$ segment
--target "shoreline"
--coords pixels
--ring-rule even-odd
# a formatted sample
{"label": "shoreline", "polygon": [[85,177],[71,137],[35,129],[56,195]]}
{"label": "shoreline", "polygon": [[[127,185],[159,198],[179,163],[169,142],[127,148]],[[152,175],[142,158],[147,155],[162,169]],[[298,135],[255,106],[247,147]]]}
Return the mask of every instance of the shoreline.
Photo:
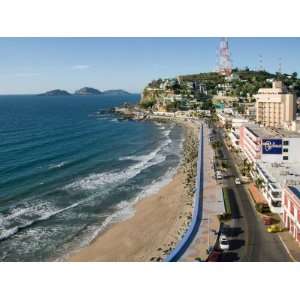
{"label": "shoreline", "polygon": [[[158,192],[142,198],[133,205],[134,215],[126,219],[110,225],[103,231],[88,245],[70,254],[65,260],[68,261],[112,261],[162,261],[172,250],[185,232],[191,219],[193,200],[187,182],[187,176],[192,177],[187,172],[181,162],[177,169],[176,173],[168,183],[160,188]],[[196,124],[181,121],[180,123],[184,126],[184,144],[188,139],[189,134],[193,138],[197,137],[197,128]],[[186,154],[182,153],[183,158]]]}

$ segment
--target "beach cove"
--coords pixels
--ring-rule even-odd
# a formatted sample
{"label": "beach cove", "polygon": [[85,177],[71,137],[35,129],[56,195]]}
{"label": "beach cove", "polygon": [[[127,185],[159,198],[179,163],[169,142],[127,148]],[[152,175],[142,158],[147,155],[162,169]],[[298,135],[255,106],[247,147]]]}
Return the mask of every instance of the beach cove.
{"label": "beach cove", "polygon": [[[103,232],[89,245],[81,249],[67,258],[68,261],[162,261],[171,251],[176,245],[186,230],[191,218],[193,206],[193,195],[190,189],[190,184],[187,184],[187,180],[193,180],[193,178],[186,178],[192,176],[181,165],[178,169],[176,174],[167,185],[163,187],[156,193],[140,200],[135,206],[135,212],[132,217],[123,221],[111,225]],[[180,123],[185,126],[185,140],[193,139],[195,142],[198,132],[198,124],[188,121],[181,121]],[[187,148],[192,145],[186,145]]]}

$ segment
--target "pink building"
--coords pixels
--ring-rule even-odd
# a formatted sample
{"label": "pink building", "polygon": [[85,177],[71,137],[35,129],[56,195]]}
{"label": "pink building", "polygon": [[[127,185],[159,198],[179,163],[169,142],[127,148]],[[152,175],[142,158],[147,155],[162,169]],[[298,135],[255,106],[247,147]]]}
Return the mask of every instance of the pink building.
{"label": "pink building", "polygon": [[284,224],[289,230],[289,231],[293,237],[299,244],[300,246],[300,186],[287,186],[284,188],[283,197],[283,218]]}

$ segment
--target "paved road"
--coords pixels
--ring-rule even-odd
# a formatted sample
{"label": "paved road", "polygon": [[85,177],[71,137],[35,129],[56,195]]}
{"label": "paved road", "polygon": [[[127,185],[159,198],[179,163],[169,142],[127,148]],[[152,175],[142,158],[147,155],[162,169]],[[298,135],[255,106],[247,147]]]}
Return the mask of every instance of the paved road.
{"label": "paved road", "polygon": [[[226,147],[223,147],[224,156],[228,158],[228,162],[231,167],[232,176],[224,180],[224,184],[228,186],[232,190],[231,201],[233,218],[231,222],[229,235],[231,240],[231,250],[222,256],[222,261],[237,261],[260,262],[274,262],[278,261],[283,262],[291,261],[290,258],[277,235],[268,233],[260,220],[259,220],[254,207],[244,185],[235,185],[234,178],[239,176],[232,153],[228,151]],[[220,140],[223,140],[221,133],[223,133],[220,128],[216,130]]]}

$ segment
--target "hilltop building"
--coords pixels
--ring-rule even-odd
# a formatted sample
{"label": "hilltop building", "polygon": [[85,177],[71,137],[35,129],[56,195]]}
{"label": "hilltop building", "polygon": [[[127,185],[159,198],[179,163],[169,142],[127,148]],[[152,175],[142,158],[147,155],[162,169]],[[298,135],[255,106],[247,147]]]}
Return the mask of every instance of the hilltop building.
{"label": "hilltop building", "polygon": [[260,88],[255,96],[256,102],[256,121],[261,124],[268,127],[277,128],[283,128],[285,122],[293,122],[296,118],[296,98],[294,94],[288,92],[286,88],[281,81],[273,81],[272,84],[272,88]]}

